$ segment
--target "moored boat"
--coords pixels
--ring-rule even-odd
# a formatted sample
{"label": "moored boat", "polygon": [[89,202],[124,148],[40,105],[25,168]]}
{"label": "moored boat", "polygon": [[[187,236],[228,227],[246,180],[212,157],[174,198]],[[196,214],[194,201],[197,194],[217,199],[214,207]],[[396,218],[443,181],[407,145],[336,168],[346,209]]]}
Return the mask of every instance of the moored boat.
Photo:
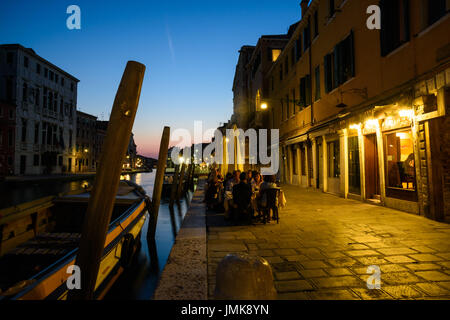
{"label": "moored boat", "polygon": [[[67,280],[72,274],[72,266],[75,262],[84,219],[90,195],[90,190],[82,190],[54,197],[48,197],[10,208],[0,210],[0,300],[21,300],[66,299],[68,291]],[[140,244],[140,238],[141,230],[145,221],[149,200],[144,191],[141,187],[129,181],[121,181],[116,197],[102,256],[94,293],[95,299],[102,299],[125,268],[129,266]]]}

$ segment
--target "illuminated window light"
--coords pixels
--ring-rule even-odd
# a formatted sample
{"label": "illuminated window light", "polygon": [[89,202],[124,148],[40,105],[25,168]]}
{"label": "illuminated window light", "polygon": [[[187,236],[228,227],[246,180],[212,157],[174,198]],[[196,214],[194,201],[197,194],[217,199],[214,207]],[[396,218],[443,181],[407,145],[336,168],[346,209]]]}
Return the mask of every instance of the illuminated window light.
{"label": "illuminated window light", "polygon": [[359,124],[353,124],[349,126],[349,129],[354,130],[359,130],[361,126],[360,122]]}

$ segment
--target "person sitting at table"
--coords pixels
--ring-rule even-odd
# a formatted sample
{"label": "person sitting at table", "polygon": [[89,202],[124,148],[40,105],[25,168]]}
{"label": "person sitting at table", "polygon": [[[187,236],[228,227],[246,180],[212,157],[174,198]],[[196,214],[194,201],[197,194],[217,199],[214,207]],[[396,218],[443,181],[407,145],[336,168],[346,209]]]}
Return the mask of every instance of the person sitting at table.
{"label": "person sitting at table", "polygon": [[244,172],[240,174],[240,182],[233,186],[233,190],[232,192],[235,211],[234,215],[235,221],[241,218],[241,219],[245,217],[249,221],[251,217],[251,209],[250,204],[252,195],[252,191],[250,186],[247,181],[247,174]]}

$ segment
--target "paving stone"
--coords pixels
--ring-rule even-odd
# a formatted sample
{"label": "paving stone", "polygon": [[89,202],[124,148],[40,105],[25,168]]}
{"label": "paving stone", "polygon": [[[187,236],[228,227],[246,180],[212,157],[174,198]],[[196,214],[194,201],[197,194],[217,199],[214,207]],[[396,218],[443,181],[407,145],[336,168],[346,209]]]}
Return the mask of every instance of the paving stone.
{"label": "paving stone", "polygon": [[277,255],[282,256],[288,256],[297,255],[297,252],[293,249],[274,249],[274,251]]}
{"label": "paving stone", "polygon": [[412,263],[414,264],[409,264],[403,265],[407,268],[413,271],[436,270],[442,268],[442,266],[436,264],[430,263]]}
{"label": "paving stone", "polygon": [[353,288],[352,291],[353,291],[357,294],[364,300],[392,300],[393,298],[385,292],[380,289],[371,289],[357,288]]}
{"label": "paving stone", "polygon": [[321,269],[307,269],[305,270],[301,270],[299,271],[302,276],[306,279],[318,277],[325,277],[328,275]]}
{"label": "paving stone", "polygon": [[411,249],[418,251],[420,253],[432,253],[436,252],[436,250],[426,246],[412,246]]}
{"label": "paving stone", "polygon": [[413,255],[408,255],[412,258],[418,261],[423,262],[429,262],[438,261],[442,261],[443,259],[439,257],[432,254],[415,254]]}
{"label": "paving stone", "polygon": [[446,296],[450,295],[450,291],[447,289],[441,287],[436,284],[432,283],[416,283],[415,286],[417,287],[428,295],[432,297],[441,296]]}
{"label": "paving stone", "polygon": [[374,256],[376,257],[359,257],[355,258],[359,263],[365,266],[376,265],[380,265],[389,263],[387,260],[379,256]]}
{"label": "paving stone", "polygon": [[285,292],[304,291],[313,290],[313,288],[309,282],[305,280],[290,280],[288,281],[275,281],[275,286],[278,292],[282,293]]}
{"label": "paving stone", "polygon": [[436,255],[446,260],[450,260],[450,253],[448,252],[444,252],[446,253],[436,253]]}
{"label": "paving stone", "polygon": [[450,276],[442,272],[436,271],[419,271],[414,274],[429,281],[450,281]]}
{"label": "paving stone", "polygon": [[396,286],[382,286],[382,290],[386,292],[392,296],[397,299],[412,299],[417,298],[423,296],[423,294],[408,285],[398,285]]}
{"label": "paving stone", "polygon": [[413,274],[409,272],[396,272],[394,273],[384,273],[381,275],[381,279],[383,283],[387,283],[388,285],[407,284],[411,283],[420,282],[419,278]]}
{"label": "paving stone", "polygon": [[390,262],[395,263],[412,263],[416,261],[406,256],[388,256],[384,258]]}
{"label": "paving stone", "polygon": [[309,261],[311,260],[307,257],[303,255],[294,255],[290,256],[284,256],[284,257],[287,261],[294,262],[298,261],[299,262],[305,261]]}
{"label": "paving stone", "polygon": [[381,265],[380,268],[382,274],[386,273],[401,272],[407,271],[409,270],[400,265],[394,264],[388,264],[386,265]]}
{"label": "paving stone", "polygon": [[301,277],[299,273],[295,271],[291,271],[289,272],[275,272],[275,279],[280,280],[292,280],[301,279]]}
{"label": "paving stone", "polygon": [[221,243],[217,244],[209,244],[208,246],[208,250],[215,251],[219,251],[223,252],[225,251],[230,253],[231,252],[238,252],[247,251],[247,247],[243,243],[239,244],[234,244]]}
{"label": "paving stone", "polygon": [[350,256],[354,257],[369,256],[373,256],[379,254],[379,253],[373,250],[353,250],[344,252]]}
{"label": "paving stone", "polygon": [[358,261],[354,259],[347,257],[343,257],[345,258],[330,259],[326,261],[333,266],[338,267],[344,267],[351,266],[359,263],[358,262]]}
{"label": "paving stone", "polygon": [[330,267],[324,263],[325,262],[319,261],[304,261],[300,264],[306,269],[316,269],[325,268]]}
{"label": "paving stone", "polygon": [[281,263],[285,261],[280,257],[278,256],[272,256],[270,257],[265,257],[266,260],[271,264]]}
{"label": "paving stone", "polygon": [[348,275],[352,275],[352,273],[346,268],[329,268],[324,270],[332,276],[339,276]]}
{"label": "paving stone", "polygon": [[313,279],[314,283],[320,288],[329,288],[350,287],[361,287],[363,284],[359,278],[352,276],[340,276],[338,277],[317,278]]}
{"label": "paving stone", "polygon": [[450,261],[440,261],[442,262],[438,262],[436,263],[447,269],[450,269]]}
{"label": "paving stone", "polygon": [[407,248],[382,248],[377,250],[384,255],[408,255],[417,253],[417,251]]}
{"label": "paving stone", "polygon": [[450,282],[443,281],[445,282],[437,282],[436,284],[440,285],[439,286],[444,288],[450,291]]}

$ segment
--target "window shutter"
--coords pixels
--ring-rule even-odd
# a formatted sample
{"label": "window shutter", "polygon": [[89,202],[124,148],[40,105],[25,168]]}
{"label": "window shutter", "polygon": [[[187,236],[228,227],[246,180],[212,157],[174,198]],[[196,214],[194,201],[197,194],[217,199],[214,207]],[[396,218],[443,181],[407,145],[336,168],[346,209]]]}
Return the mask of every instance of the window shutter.
{"label": "window shutter", "polygon": [[354,39],[354,34],[353,30],[352,30],[349,37],[349,45],[350,53],[349,51],[350,57],[350,67],[351,76],[354,77],[355,75],[355,64]]}
{"label": "window shutter", "polygon": [[339,44],[335,46],[334,51],[334,56],[333,75],[333,88],[337,88],[339,85],[339,65],[340,61],[339,56]]}
{"label": "window shutter", "polygon": [[329,54],[324,56],[324,78],[325,90],[327,93],[331,91],[331,84],[330,77],[331,79],[330,70],[330,56]]}

